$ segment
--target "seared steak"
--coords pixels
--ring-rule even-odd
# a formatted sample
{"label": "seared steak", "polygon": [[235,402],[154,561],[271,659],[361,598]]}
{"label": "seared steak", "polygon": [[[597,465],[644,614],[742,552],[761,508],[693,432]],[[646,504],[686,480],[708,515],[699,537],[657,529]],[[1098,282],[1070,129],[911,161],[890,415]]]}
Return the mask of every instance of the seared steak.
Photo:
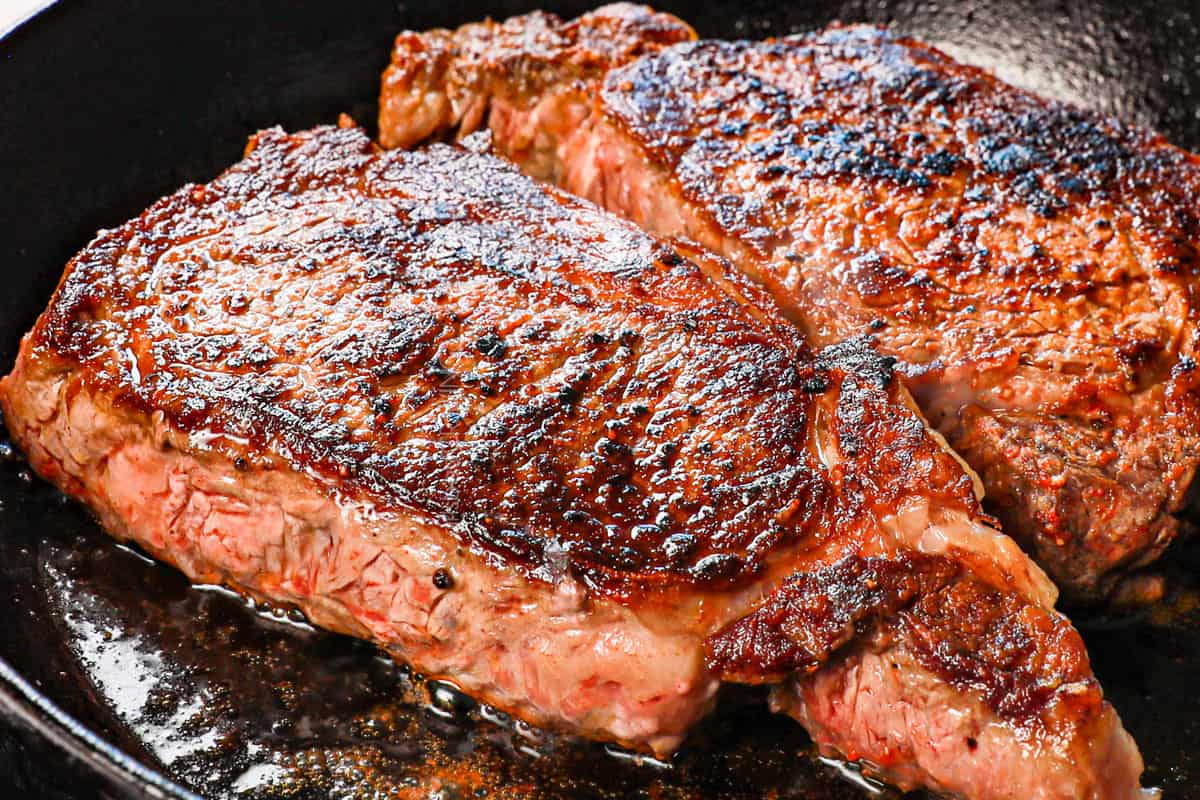
{"label": "seared steak", "polygon": [[891,374],[892,363],[857,340],[815,353],[757,289],[693,245],[662,242],[483,153],[441,145],[417,152],[380,152],[356,129],[326,128],[296,135],[271,130],[253,138],[245,160],[208,185],[185,187],[120,228],[102,233],[73,260],[0,390],[7,423],[39,472],[94,509],[107,528],[202,580],[300,608],[317,624],[373,640],[402,659],[528,721],[666,754],[707,711],[722,681],[774,684],[776,705],[803,721],[823,748],[855,758],[902,786],[922,785],[975,798],[1128,798],[1139,794],[1140,755],[1092,676],[1080,637],[1052,607],[1055,592],[1042,573],[980,513],[971,475],[926,427]]}
{"label": "seared steak", "polygon": [[[529,172],[615,210],[655,232],[686,235],[725,255],[764,286],[818,344],[868,334],[900,361],[904,377],[927,417],[982,477],[993,511],[1074,601],[1105,595],[1120,574],[1153,561],[1181,528],[1177,518],[1200,457],[1200,408],[1196,362],[1200,161],[1149,132],[1020,91],[926,46],[875,28],[852,27],[764,42],[686,42],[691,32],[678,20],[637,7],[612,6],[568,23],[543,14],[398,38],[381,97],[381,139],[402,146],[430,134],[490,125],[499,150]],[[414,105],[428,109],[419,127],[410,123]]]}

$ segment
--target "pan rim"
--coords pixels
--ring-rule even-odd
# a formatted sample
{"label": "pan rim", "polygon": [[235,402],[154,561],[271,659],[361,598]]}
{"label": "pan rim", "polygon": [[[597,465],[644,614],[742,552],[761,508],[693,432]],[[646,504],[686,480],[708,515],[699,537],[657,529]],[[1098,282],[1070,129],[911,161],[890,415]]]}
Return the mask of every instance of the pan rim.
{"label": "pan rim", "polygon": [[58,4],[58,0],[37,0],[37,3],[18,16],[14,19],[10,19],[7,23],[0,27],[0,39],[4,39],[17,30],[25,25],[51,7]]}
{"label": "pan rim", "polygon": [[155,800],[203,800],[202,796],[185,789],[158,771],[144,764],[118,748],[86,726],[35,687],[4,659],[0,657],[0,714],[8,721],[27,728],[62,751],[78,759],[117,788],[127,791],[132,790]]}
{"label": "pan rim", "polygon": [[[124,794],[132,793],[155,800],[205,800],[202,796],[188,790],[120,749],[69,713],[47,695],[32,684],[4,658],[0,657],[0,717],[16,732],[25,730],[62,752],[82,762],[90,771]],[[57,0],[42,0],[0,29],[0,44],[10,44],[14,38],[26,34],[51,12],[61,11],[64,5]]]}

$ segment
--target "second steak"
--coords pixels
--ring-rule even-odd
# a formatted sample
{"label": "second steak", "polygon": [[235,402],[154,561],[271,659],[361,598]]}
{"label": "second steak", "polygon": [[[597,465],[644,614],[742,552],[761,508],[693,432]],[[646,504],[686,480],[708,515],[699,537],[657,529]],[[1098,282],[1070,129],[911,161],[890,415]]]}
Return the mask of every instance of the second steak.
{"label": "second steak", "polygon": [[[489,126],[500,151],[532,173],[621,213],[654,232],[686,235],[725,255],[763,285],[814,341],[825,343],[867,334],[900,360],[905,380],[931,422],[981,475],[994,511],[1073,600],[1097,600],[1123,574],[1153,561],[1174,537],[1200,455],[1200,375],[1195,352],[1200,282],[1200,161],[1149,132],[1020,91],[920,43],[869,27],[843,28],[767,42],[689,42],[692,32],[675,18],[633,6],[611,6],[568,23],[542,15],[399,38],[381,97],[381,138],[392,145],[440,131]],[[408,114],[418,98],[425,114]]]}

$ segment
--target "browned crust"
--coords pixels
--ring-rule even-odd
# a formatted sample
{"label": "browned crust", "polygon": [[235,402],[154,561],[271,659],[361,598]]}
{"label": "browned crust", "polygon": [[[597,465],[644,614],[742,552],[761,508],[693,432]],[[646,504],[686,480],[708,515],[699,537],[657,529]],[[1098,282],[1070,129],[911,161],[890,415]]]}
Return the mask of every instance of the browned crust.
{"label": "browned crust", "polygon": [[[537,11],[502,22],[488,21],[466,25],[456,31],[403,32],[395,39],[392,62],[384,74],[380,98],[380,142],[386,147],[407,147],[425,139],[454,130],[466,119],[468,128],[478,123],[469,119],[484,110],[473,103],[471,95],[480,91],[489,75],[503,73],[511,75],[523,93],[537,93],[564,81],[590,81],[600,78],[609,69],[671,44],[693,40],[696,32],[678,18],[642,5],[616,2],[567,22],[552,13]],[[442,82],[460,83],[464,94],[451,97],[425,95],[424,88]]]}
{"label": "browned crust", "polygon": [[[1142,217],[1135,236],[1148,247],[1149,267],[1157,274],[1195,276],[1200,219],[1193,205],[1200,183],[1200,168],[1195,157],[1168,144],[1161,136],[1102,115],[1043,99],[1000,82],[985,71],[957,63],[940,51],[883,29],[835,26],[822,32],[760,43],[708,41],[662,49],[626,65],[613,62],[602,87],[605,107],[656,161],[676,172],[681,164],[705,162],[696,179],[680,181],[680,189],[694,202],[721,215],[718,224],[744,241],[774,242],[796,213],[783,188],[816,179],[833,186],[876,185],[899,195],[971,190],[962,200],[994,209],[1023,208],[1044,220],[1084,216],[1094,224],[1104,212],[1117,225]],[[1110,285],[1095,262],[1067,273],[1052,251],[1041,258],[1045,268],[1037,275],[1039,294],[1053,298]],[[930,219],[922,224],[946,229],[958,242],[937,242],[942,275],[951,286],[979,277],[965,271],[951,244],[969,260],[971,230]],[[738,167],[759,168],[758,181],[739,197],[717,197],[720,183]],[[946,285],[941,279],[906,287],[899,273],[888,280],[891,289],[914,299]],[[1030,284],[1031,276],[1009,275],[1010,285]],[[777,195],[776,204],[754,203],[764,193]],[[993,253],[994,260],[1017,254]]]}
{"label": "browned crust", "polygon": [[[1047,713],[1077,714],[1079,719],[1090,719],[1101,711],[1104,696],[1090,669],[1084,642],[1065,617],[989,587],[947,557],[909,552],[887,557],[853,555],[817,570],[792,576],[756,611],[726,626],[706,640],[709,667],[726,680],[748,683],[777,683],[792,675],[816,672],[843,646],[877,630],[888,630],[894,638],[902,639],[923,667],[958,688],[978,693],[985,705],[1005,720],[1027,723]],[[1071,704],[1071,712],[1057,707],[1061,699]]]}
{"label": "browned crust", "polygon": [[[997,514],[1077,598],[1094,597],[1110,586],[1114,572],[1151,562],[1179,531],[1178,512],[1200,457],[1200,411],[1194,355],[1197,310],[1200,161],[1148,131],[1020,91],[917,42],[866,26],[834,29],[765,43],[704,42],[668,48],[612,70],[603,82],[599,111],[631,138],[720,237],[736,238],[776,296],[819,340],[871,333],[885,351],[898,356],[922,407],[986,480]],[[1020,430],[1019,443],[992,435],[996,424]],[[1018,405],[1029,381],[1038,394],[1031,407]],[[968,384],[966,407],[956,384]],[[819,244],[805,243],[818,230]]]}
{"label": "browned crust", "polygon": [[[443,98],[435,127],[418,130],[404,117],[380,116],[384,138],[467,132],[492,123],[498,147],[536,175],[596,197],[654,230],[685,233],[739,261],[819,343],[868,334],[894,356],[924,412],[985,480],[991,509],[1076,601],[1099,599],[1122,573],[1152,562],[1182,529],[1178,518],[1200,459],[1200,377],[1196,355],[1200,162],[1151,132],[1018,90],[918,42],[867,26],[844,27],[768,42],[675,41],[612,18],[651,20],[670,29],[670,17],[620,5],[567,22],[540,15],[400,38],[380,96],[384,105],[412,97]],[[646,185],[603,195],[607,180]],[[586,29],[627,40],[595,42]]]}
{"label": "browned crust", "polygon": [[[753,577],[780,548],[834,542],[849,548],[864,534],[866,518],[910,493],[915,474],[943,506],[979,515],[969,478],[897,398],[889,363],[858,342],[812,357],[799,336],[741,278],[690,246],[664,244],[577,201],[538,186],[498,160],[442,145],[416,153],[377,153],[359,130],[329,128],[292,136],[271,130],[256,137],[246,159],[209,185],[186,187],[119,229],[103,233],[74,260],[25,349],[120,404],[157,414],[248,468],[286,466],[318,475],[327,485],[385,507],[409,507],[448,527],[481,553],[544,580],[569,565],[595,587],[620,595],[692,584],[725,585]],[[845,462],[831,473],[814,448],[817,405],[830,407],[828,431]]]}
{"label": "browned crust", "polygon": [[977,691],[985,704],[1002,718],[1012,720],[1032,720],[1050,712],[1064,719],[1093,720],[1103,708],[1101,687],[1092,673],[1083,640],[1063,615],[1024,603],[1019,598],[1000,592],[968,576],[921,597],[899,617],[899,633],[924,667],[956,687]]}
{"label": "browned crust", "polygon": [[706,640],[709,667],[727,680],[744,683],[778,683],[794,673],[811,673],[825,663],[833,652],[884,623],[925,595],[936,593],[961,575],[960,566],[945,558],[905,552],[894,558],[851,556],[820,569],[791,576],[767,601],[752,613],[728,625]]}

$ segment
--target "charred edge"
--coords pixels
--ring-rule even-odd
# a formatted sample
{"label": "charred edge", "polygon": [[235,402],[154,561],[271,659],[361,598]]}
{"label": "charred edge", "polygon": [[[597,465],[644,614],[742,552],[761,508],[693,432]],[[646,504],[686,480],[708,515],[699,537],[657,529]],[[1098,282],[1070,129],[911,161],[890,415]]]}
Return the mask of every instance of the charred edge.
{"label": "charred edge", "polygon": [[852,556],[812,573],[794,575],[758,610],[711,636],[706,643],[708,666],[725,680],[743,683],[778,682],[794,672],[813,672],[828,660],[832,653],[921,598],[940,589],[958,578],[961,568],[948,558],[906,552],[894,558]]}
{"label": "charred edge", "polygon": [[866,380],[882,389],[891,386],[895,377],[895,371],[898,361],[896,357],[881,354],[875,349],[876,339],[871,336],[857,336],[827,347],[818,353],[816,360],[816,368],[821,371],[837,371]]}
{"label": "charred edge", "polygon": [[1003,593],[968,575],[924,596],[899,615],[899,625],[906,643],[924,667],[958,688],[980,692],[984,703],[1002,718],[1023,723],[1038,718],[1062,697],[1081,713],[1073,716],[1088,718],[1099,711],[1103,703],[1101,688],[1091,672],[1083,640],[1063,615],[1031,605],[1014,594]]}
{"label": "charred edge", "polygon": [[957,689],[977,694],[985,706],[1004,719],[1024,725],[1048,714],[1062,698],[1072,706],[1071,719],[1092,719],[1103,707],[1102,693],[1091,671],[1082,639],[1065,618],[984,584],[948,557],[907,552],[891,558],[851,556],[815,572],[791,576],[762,607],[711,636],[705,643],[707,665],[725,681],[753,684],[776,683],[791,675],[812,673],[827,663],[837,652],[876,630],[885,629],[914,654],[918,663]]}

